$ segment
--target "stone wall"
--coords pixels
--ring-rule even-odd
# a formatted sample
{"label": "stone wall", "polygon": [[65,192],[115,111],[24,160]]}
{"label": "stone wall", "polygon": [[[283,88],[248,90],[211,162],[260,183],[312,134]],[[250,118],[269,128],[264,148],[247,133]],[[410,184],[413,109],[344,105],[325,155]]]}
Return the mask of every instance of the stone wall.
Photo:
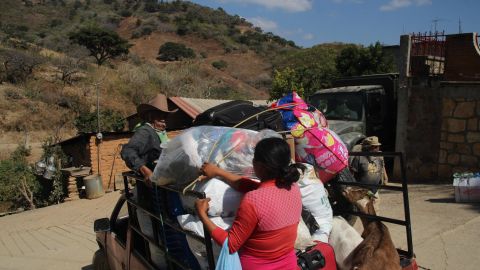
{"label": "stone wall", "polygon": [[407,165],[407,176],[410,181],[444,182],[452,180],[452,174],[456,172],[473,171],[480,171],[479,165],[480,159],[480,83],[464,83],[442,82],[434,85],[427,83],[417,82],[416,86],[411,86],[409,92],[408,120],[406,145],[405,150]]}
{"label": "stone wall", "polygon": [[455,85],[451,84],[446,86],[443,90],[444,95],[442,101],[442,119],[440,147],[438,162],[438,177],[445,180],[451,179],[452,173],[470,171],[480,171],[479,165],[480,157],[480,85]]}
{"label": "stone wall", "polygon": [[409,99],[408,120],[405,150],[407,165],[407,178],[411,181],[429,181],[436,178],[437,173],[440,137],[441,117],[440,119],[442,105],[441,104],[441,93],[437,87],[431,87],[426,84],[420,83],[420,85],[410,87]]}

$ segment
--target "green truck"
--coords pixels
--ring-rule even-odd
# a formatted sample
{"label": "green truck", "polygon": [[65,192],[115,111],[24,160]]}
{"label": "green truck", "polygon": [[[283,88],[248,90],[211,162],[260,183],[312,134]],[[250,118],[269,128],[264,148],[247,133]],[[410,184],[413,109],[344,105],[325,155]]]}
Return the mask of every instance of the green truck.
{"label": "green truck", "polygon": [[344,78],[334,81],[334,88],[322,89],[317,91],[309,97],[308,102],[321,111],[329,121],[329,127],[338,134],[350,150],[367,136],[378,136],[383,146],[384,151],[395,151],[395,139],[397,112],[397,105],[398,73],[390,73],[386,74],[370,75]]}

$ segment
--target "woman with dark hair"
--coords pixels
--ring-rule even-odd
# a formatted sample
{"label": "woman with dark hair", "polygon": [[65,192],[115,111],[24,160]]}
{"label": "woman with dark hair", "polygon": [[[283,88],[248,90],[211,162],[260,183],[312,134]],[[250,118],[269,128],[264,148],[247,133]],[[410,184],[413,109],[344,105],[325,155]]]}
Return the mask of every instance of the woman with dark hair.
{"label": "woman with dark hair", "polygon": [[228,246],[230,253],[239,252],[242,269],[297,269],[297,261],[294,249],[294,245],[297,234],[297,227],[301,217],[302,206],[300,190],[296,183],[300,175],[299,169],[306,169],[302,164],[290,164],[291,158],[289,145],[283,140],[279,138],[266,138],[256,144],[253,161],[253,169],[260,182],[253,181],[223,170],[216,166],[208,163],[204,164],[201,169],[206,179],[217,177],[222,179],[236,189],[246,193],[240,204],[236,217],[230,230],[226,231],[215,225],[209,218],[207,214],[209,199],[197,200],[196,205],[198,215],[216,242],[221,246],[228,236]]}

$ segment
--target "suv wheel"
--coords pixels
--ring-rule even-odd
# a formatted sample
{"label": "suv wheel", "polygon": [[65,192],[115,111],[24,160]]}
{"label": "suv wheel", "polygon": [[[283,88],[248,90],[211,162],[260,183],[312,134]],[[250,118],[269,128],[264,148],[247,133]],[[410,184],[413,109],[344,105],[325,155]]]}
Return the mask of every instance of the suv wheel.
{"label": "suv wheel", "polygon": [[106,255],[103,249],[98,249],[94,254],[92,262],[93,268],[95,270],[110,270],[107,259]]}

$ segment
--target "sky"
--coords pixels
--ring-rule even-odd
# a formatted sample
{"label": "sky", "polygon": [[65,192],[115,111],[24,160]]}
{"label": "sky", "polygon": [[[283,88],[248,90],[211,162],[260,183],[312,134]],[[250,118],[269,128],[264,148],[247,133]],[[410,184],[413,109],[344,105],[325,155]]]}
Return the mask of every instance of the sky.
{"label": "sky", "polygon": [[271,32],[288,40],[294,41],[297,45],[307,48],[321,43],[338,42],[369,45],[378,41],[385,45],[398,45],[402,34],[444,30],[446,34],[452,34],[459,33],[459,25],[463,33],[472,32],[480,32],[480,0],[190,0],[195,3],[214,8],[222,7],[229,15],[237,15],[262,28],[264,32]]}

